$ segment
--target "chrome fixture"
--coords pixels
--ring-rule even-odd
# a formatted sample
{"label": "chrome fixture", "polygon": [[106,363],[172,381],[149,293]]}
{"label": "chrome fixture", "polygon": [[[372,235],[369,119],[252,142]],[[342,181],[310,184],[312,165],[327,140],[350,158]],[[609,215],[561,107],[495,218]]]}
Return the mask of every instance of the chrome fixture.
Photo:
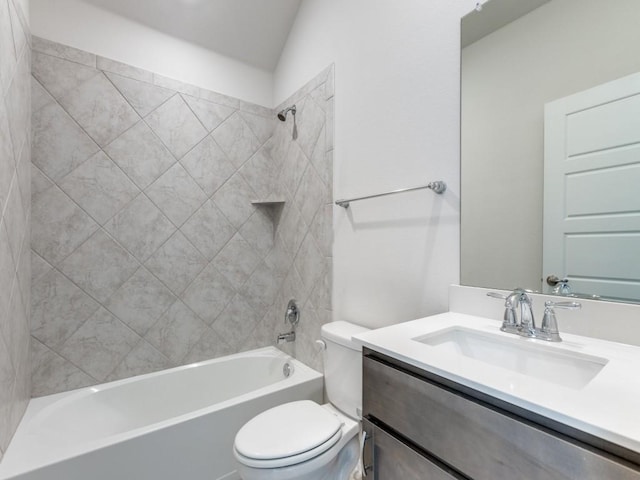
{"label": "chrome fixture", "polygon": [[545,301],[545,309],[541,327],[537,335],[538,338],[553,342],[558,342],[562,341],[558,330],[557,319],[555,313],[554,308],[567,309],[573,310],[582,308],[580,302],[561,302]]}
{"label": "chrome fixture", "polygon": [[395,190],[382,193],[354,198],[336,200],[335,204],[344,208],[348,208],[350,203],[350,202],[374,198],[395,194],[418,190],[425,189],[431,189],[437,194],[441,194],[446,190],[447,186],[445,182],[441,181],[435,181],[422,186],[412,187]]}
{"label": "chrome fixture", "polygon": [[[561,340],[558,329],[554,308],[569,309],[580,309],[582,305],[578,302],[558,302],[546,301],[544,314],[541,327],[536,329],[532,306],[532,300],[529,295],[530,291],[525,290],[521,288],[518,288],[509,294],[505,294],[497,292],[488,292],[487,296],[505,300],[505,310],[501,330],[508,333],[514,333],[527,338],[534,338],[554,342],[560,342]],[[520,306],[520,316],[518,320],[517,310]]]}
{"label": "chrome fixture", "polygon": [[293,124],[292,137],[295,141],[297,139],[298,135],[296,119],[296,115],[297,109],[295,104],[291,106],[280,111],[277,116],[280,121],[285,122],[287,117],[287,113],[291,112],[293,116]]}
{"label": "chrome fixture", "polygon": [[291,112],[294,117],[295,117],[297,109],[295,104],[290,107],[284,109],[280,111],[277,115],[278,119],[283,122],[285,122],[288,113]]}
{"label": "chrome fixture", "polygon": [[567,278],[561,279],[555,275],[551,275],[546,278],[546,283],[550,286],[554,287],[553,289],[553,293],[558,295],[567,296],[572,293],[571,288],[569,285],[569,281]]}
{"label": "chrome fixture", "polygon": [[300,316],[300,312],[295,300],[291,299],[288,303],[284,318],[285,326],[289,322],[292,328],[290,332],[279,334],[277,337],[277,344],[292,342],[296,339],[295,329],[299,322]]}

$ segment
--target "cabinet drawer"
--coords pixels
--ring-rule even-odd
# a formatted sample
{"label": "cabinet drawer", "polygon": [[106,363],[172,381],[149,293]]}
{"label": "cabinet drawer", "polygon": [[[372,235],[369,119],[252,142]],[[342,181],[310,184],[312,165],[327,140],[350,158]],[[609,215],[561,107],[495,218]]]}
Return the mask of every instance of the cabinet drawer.
{"label": "cabinet drawer", "polygon": [[383,430],[363,419],[363,428],[368,437],[365,457],[365,461],[373,465],[373,469],[364,477],[368,480],[460,480],[461,477],[455,476],[446,471],[413,449]]}
{"label": "cabinet drawer", "polygon": [[498,479],[521,480],[640,480],[640,472],[637,467],[589,447],[565,439],[514,416],[484,405],[435,384],[366,356],[363,360],[364,370],[363,399],[364,414],[372,417],[387,425],[447,464],[476,480],[493,480]]}

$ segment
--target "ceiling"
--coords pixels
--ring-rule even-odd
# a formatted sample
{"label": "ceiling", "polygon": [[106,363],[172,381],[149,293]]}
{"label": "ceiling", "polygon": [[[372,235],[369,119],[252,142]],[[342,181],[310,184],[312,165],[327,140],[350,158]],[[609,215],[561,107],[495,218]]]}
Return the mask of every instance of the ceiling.
{"label": "ceiling", "polygon": [[292,25],[295,19],[301,0],[108,0],[81,0],[85,2],[125,17],[172,36],[188,41],[229,57],[268,71],[274,71]]}

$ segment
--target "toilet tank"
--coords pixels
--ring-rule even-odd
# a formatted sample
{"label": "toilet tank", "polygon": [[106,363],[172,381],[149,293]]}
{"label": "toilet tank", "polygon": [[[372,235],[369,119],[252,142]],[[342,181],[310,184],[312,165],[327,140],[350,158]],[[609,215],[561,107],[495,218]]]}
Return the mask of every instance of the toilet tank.
{"label": "toilet tank", "polygon": [[355,419],[360,419],[362,407],[362,349],[352,340],[352,336],[369,330],[368,328],[359,326],[345,321],[337,321],[322,325],[321,335],[326,345],[324,352],[324,367],[325,385],[328,401],[334,406],[347,415]]}

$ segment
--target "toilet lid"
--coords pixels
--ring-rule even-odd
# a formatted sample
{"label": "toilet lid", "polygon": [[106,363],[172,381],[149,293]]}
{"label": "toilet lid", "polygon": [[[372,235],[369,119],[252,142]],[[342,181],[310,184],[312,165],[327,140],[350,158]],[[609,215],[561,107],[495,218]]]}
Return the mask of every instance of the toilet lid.
{"label": "toilet lid", "polygon": [[[272,460],[295,456],[313,450],[316,456],[322,453],[333,445],[338,439],[342,423],[336,415],[312,401],[304,400],[284,404],[270,409],[258,415],[244,425],[237,434],[235,440],[235,450],[242,456],[249,459],[262,460]],[[325,444],[327,448],[319,448]]]}

